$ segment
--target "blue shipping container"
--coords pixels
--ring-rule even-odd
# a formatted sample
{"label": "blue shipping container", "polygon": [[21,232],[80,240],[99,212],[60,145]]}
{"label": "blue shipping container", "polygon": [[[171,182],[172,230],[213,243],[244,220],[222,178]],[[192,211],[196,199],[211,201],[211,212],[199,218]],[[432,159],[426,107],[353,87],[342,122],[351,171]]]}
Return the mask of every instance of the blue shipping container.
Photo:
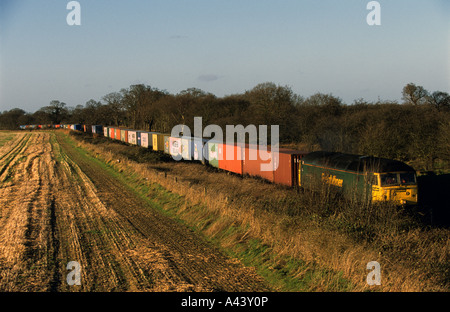
{"label": "blue shipping container", "polygon": [[103,133],[103,126],[99,125],[93,125],[92,128],[92,133],[101,134]]}

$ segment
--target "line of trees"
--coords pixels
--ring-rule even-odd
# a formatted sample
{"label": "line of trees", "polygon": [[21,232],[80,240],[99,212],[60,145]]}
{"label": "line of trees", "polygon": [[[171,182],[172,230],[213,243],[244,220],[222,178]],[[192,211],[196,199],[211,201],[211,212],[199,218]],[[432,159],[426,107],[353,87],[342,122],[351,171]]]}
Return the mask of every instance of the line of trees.
{"label": "line of trees", "polygon": [[203,119],[203,124],[217,124],[225,129],[225,125],[271,125],[276,124],[280,126],[280,138],[282,143],[301,143],[303,147],[309,150],[319,149],[372,155],[409,161],[419,161],[420,167],[430,170],[437,167],[447,168],[450,161],[450,94],[441,91],[429,92],[421,86],[409,83],[402,90],[402,103],[391,101],[369,103],[362,99],[355,100],[351,105],[344,104],[341,99],[330,94],[318,93],[306,98],[296,94],[288,87],[269,82],[259,84],[252,89],[243,93],[220,97],[196,88],[191,88],[176,94],[141,84],[135,85],[103,96],[100,101],[90,100],[84,105],[69,107],[63,102],[55,100],[33,113],[28,113],[21,109],[14,109],[0,113],[0,129],[17,129],[19,125],[32,124],[99,124],[170,133],[172,127],[178,124],[185,124],[193,129],[193,118],[200,115]]}

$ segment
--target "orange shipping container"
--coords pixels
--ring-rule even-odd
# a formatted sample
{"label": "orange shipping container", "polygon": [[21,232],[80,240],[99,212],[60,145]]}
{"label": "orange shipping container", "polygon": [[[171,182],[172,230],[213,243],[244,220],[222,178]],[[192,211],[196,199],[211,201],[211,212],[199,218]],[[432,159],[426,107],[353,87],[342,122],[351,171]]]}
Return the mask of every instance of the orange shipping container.
{"label": "orange shipping container", "polygon": [[[257,145],[246,145],[244,149],[244,153],[245,157],[243,161],[243,173],[252,176],[257,176],[265,179],[271,182],[275,181],[274,180],[274,175],[273,168],[268,171],[262,170],[268,168],[262,168],[262,165],[270,166],[272,155],[269,148],[263,146],[262,148]],[[260,149],[264,150],[260,154]]]}
{"label": "orange shipping container", "polygon": [[232,172],[243,175],[243,159],[242,148],[234,143],[234,145],[228,144],[219,144],[219,168],[227,171]]}

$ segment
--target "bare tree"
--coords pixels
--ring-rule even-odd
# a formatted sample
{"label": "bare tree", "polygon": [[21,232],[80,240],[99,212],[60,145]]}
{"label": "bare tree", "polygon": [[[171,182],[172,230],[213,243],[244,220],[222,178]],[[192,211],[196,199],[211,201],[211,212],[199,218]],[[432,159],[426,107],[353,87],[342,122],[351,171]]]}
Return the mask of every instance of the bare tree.
{"label": "bare tree", "polygon": [[61,123],[62,119],[67,115],[66,103],[62,102],[58,100],[52,100],[49,106],[44,106],[46,107],[41,108],[42,111],[49,115],[49,121],[53,124],[57,124]]}
{"label": "bare tree", "polygon": [[107,123],[108,125],[112,125],[119,126],[121,119],[125,112],[125,109],[122,100],[123,100],[123,96],[121,93],[117,92],[113,92],[103,96],[102,100],[104,101],[106,105],[109,109],[107,113],[109,114],[104,118],[108,121]]}
{"label": "bare tree", "polygon": [[429,103],[433,105],[438,111],[449,110],[450,108],[450,96],[448,93],[440,91],[436,91],[429,95],[428,98]]}
{"label": "bare tree", "polygon": [[428,91],[423,87],[421,86],[417,86],[413,83],[408,83],[403,89],[402,93],[402,97],[403,99],[405,104],[410,104],[415,105],[424,104],[428,95]]}

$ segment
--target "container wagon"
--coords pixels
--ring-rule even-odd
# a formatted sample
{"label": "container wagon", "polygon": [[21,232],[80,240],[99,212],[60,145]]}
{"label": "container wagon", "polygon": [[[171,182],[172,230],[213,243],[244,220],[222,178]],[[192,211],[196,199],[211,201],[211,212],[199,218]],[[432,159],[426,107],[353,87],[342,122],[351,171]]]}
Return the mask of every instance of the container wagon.
{"label": "container wagon", "polygon": [[164,136],[169,135],[167,134],[157,133],[153,133],[152,136],[152,147],[154,151],[159,151],[164,152]]}
{"label": "container wagon", "polygon": [[227,171],[236,173],[242,175],[243,173],[243,149],[238,144],[233,144],[219,143],[218,146],[219,164],[219,168]]}
{"label": "container wagon", "polygon": [[177,160],[181,160],[182,157],[181,152],[181,138],[175,137],[169,137],[169,153],[173,158]]}
{"label": "container wagon", "polygon": [[71,129],[75,131],[82,131],[82,125],[80,124],[73,124],[72,126],[71,124]]}
{"label": "container wagon", "polygon": [[[257,176],[274,183],[274,177],[273,168],[268,170],[263,170],[263,166],[267,168],[268,166],[272,166],[271,162],[272,160],[272,154],[270,150],[267,146],[260,146],[253,144],[248,144],[244,146],[243,154],[244,158],[243,163],[243,173],[252,176]],[[266,150],[268,152],[260,153],[260,149]]]}
{"label": "container wagon", "polygon": [[275,183],[294,187],[299,186],[299,174],[300,170],[301,160],[308,153],[304,151],[294,150],[283,148],[279,148],[278,155],[278,159],[276,155],[273,155],[274,159],[274,164],[277,163],[277,168],[274,172],[273,178]]}
{"label": "container wagon", "polygon": [[211,166],[217,168],[219,168],[220,161],[219,158],[219,144],[221,144],[222,143],[214,140],[210,140],[209,142],[208,140],[207,146],[208,164]]}
{"label": "container wagon", "polygon": [[192,156],[194,161],[199,161],[205,164],[208,158],[207,151],[208,151],[207,146],[208,139],[193,138],[193,147]]}
{"label": "container wagon", "polygon": [[164,135],[164,152],[165,154],[169,154],[170,156],[170,136],[168,135]]}
{"label": "container wagon", "polygon": [[150,132],[141,132],[140,137],[141,135],[141,146],[145,148],[151,148],[152,146],[152,133]]}
{"label": "container wagon", "polygon": [[103,126],[99,125],[92,125],[92,133],[99,134],[103,134]]}
{"label": "container wagon", "polygon": [[128,136],[127,143],[134,145],[137,145],[137,132],[132,130],[128,130],[127,133],[127,138]]}
{"label": "container wagon", "polygon": [[123,142],[128,143],[128,129],[119,129],[120,133],[120,140]]}

